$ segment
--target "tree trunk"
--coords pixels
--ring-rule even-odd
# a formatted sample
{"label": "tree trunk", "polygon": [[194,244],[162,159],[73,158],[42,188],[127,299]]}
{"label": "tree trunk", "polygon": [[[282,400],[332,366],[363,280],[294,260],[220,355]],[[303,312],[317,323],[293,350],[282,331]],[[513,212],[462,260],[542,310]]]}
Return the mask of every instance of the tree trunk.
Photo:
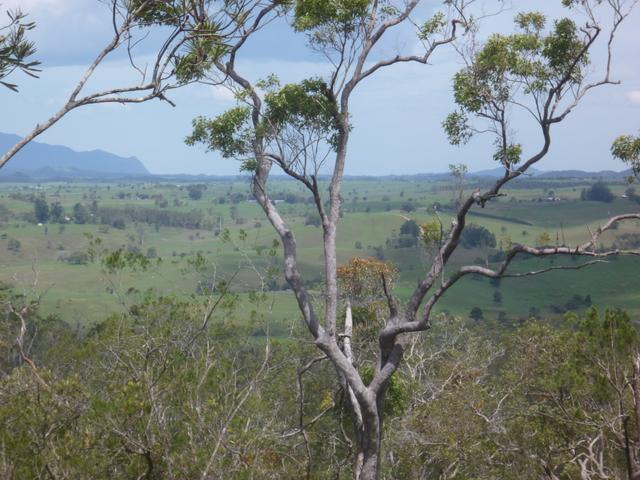
{"label": "tree trunk", "polygon": [[[377,480],[379,476],[381,449],[382,416],[387,388],[383,388],[365,401],[359,400],[351,387],[344,381],[343,385],[345,389],[352,419],[356,448],[353,471],[355,480]],[[345,325],[343,337],[342,350],[349,362],[354,363],[354,358],[351,346],[353,331],[353,322],[351,304],[348,299],[346,303]]]}
{"label": "tree trunk", "polygon": [[361,409],[364,419],[363,429],[356,434],[356,452],[354,470],[354,478],[357,480],[377,480],[379,477],[379,472],[381,449],[381,419],[375,404],[372,409],[371,406],[361,405]]}

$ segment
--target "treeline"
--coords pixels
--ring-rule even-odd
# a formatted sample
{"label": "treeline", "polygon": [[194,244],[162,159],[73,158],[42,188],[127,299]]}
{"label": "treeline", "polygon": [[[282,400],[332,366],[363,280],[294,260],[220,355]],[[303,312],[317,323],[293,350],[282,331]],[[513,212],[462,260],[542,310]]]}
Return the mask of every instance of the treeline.
{"label": "treeline", "polygon": [[188,229],[212,229],[215,224],[214,220],[206,216],[202,211],[196,210],[185,212],[156,208],[152,208],[130,205],[128,205],[122,208],[110,207],[100,207],[97,211],[98,222],[104,224],[122,228],[129,221],[136,223],[145,223],[156,226],[174,227]]}
{"label": "treeline", "polygon": [[[181,211],[133,205],[127,205],[123,207],[101,207],[95,200],[88,204],[77,203],[69,211],[59,202],[48,203],[44,196],[30,196],[34,206],[33,211],[22,215],[22,220],[34,223],[67,223],[86,224],[90,223],[108,225],[115,228],[124,229],[129,222],[138,223],[145,223],[150,225],[190,229],[213,229],[219,222],[218,218],[212,218],[199,210]],[[11,215],[5,206],[0,211],[0,221],[7,221]]]}
{"label": "treeline", "polygon": [[533,226],[532,223],[521,219],[499,215],[486,213],[481,211],[473,211],[468,215],[471,216],[493,219],[502,221],[512,223],[529,226]]}
{"label": "treeline", "polygon": [[[349,478],[353,456],[345,393],[330,368],[305,342],[268,341],[259,322],[245,328],[226,320],[233,316],[234,302],[225,302],[203,322],[203,306],[164,297],[151,297],[129,308],[126,314],[113,316],[83,332],[54,317],[39,317],[37,306],[5,289],[0,291],[0,477],[9,478]],[[383,434],[382,478],[499,479],[581,478],[581,471],[603,471],[611,478],[627,478],[640,450],[640,433],[636,430],[638,406],[636,358],[639,337],[627,314],[614,310],[601,315],[594,308],[581,318],[570,314],[558,328],[533,320],[509,327],[475,325],[448,317],[437,318],[428,335],[410,337],[404,366],[391,378]],[[376,341],[372,317],[355,308],[353,339],[359,350],[358,368],[365,373],[373,368],[365,346]],[[257,294],[252,308],[258,313],[265,298]]]}

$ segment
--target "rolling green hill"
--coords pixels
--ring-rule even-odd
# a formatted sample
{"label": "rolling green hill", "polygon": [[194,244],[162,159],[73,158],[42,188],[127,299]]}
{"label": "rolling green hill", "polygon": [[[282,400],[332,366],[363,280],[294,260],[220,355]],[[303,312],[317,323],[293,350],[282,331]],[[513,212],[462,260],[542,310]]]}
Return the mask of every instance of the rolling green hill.
{"label": "rolling green hill", "polygon": [[[270,248],[275,238],[258,205],[249,197],[247,183],[227,181],[203,184],[145,183],[90,183],[0,184],[0,281],[28,294],[33,288],[42,294],[42,309],[75,324],[87,325],[139,298],[149,288],[183,297],[198,296],[200,284],[233,276],[233,288],[241,297],[260,285],[256,271],[262,272],[275,261],[265,254],[257,255],[256,248]],[[339,262],[344,262],[354,256],[376,256],[396,265],[400,273],[395,294],[405,299],[427,269],[430,257],[419,247],[398,247],[397,240],[402,224],[410,218],[419,223],[435,218],[432,207],[439,203],[438,217],[447,226],[454,212],[450,205],[452,193],[446,181],[354,179],[345,182],[343,212],[338,239]],[[576,297],[588,298],[596,305],[621,307],[640,315],[640,258],[618,259],[577,272],[555,271],[540,277],[505,279],[497,286],[486,279],[466,278],[446,295],[438,308],[465,317],[474,306],[481,308],[487,318],[511,322],[530,315],[559,316],[567,309],[586,308]],[[590,184],[546,179],[528,187],[508,190],[507,197],[472,212],[469,221],[486,228],[496,236],[496,248],[459,249],[454,256],[454,265],[491,262],[503,244],[514,242],[534,244],[543,233],[555,243],[574,245],[587,239],[590,231],[611,215],[640,209],[640,205],[620,196],[626,186],[612,183],[617,198],[611,203],[580,201],[580,190]],[[275,181],[279,207],[288,218],[296,233],[302,272],[320,303],[322,283],[321,229],[313,224],[314,212],[306,193],[290,181]],[[93,238],[101,238],[101,248],[135,251],[152,258],[152,267],[145,271],[105,272],[99,260],[86,259]],[[281,275],[270,284],[273,308],[268,314],[281,331],[298,318],[295,302]],[[34,217],[34,200],[39,197],[63,207],[67,220],[38,223]],[[602,237],[607,246],[623,238],[638,240],[640,224],[633,221]],[[513,264],[514,271],[544,268],[551,260],[526,259]],[[74,205],[81,204],[90,212],[86,224],[74,223]],[[210,263],[206,272],[194,270],[192,261],[199,253]],[[237,312],[238,321],[247,320],[250,311]],[[575,265],[574,259],[558,259],[554,262]],[[192,188],[200,189],[202,198],[189,194]],[[559,200],[548,201],[550,189]]]}

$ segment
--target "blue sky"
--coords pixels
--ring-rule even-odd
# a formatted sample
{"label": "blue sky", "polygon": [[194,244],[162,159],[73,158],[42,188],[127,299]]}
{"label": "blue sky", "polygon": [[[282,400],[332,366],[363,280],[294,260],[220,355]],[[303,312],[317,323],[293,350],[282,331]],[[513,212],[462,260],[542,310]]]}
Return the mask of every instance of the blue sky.
{"label": "blue sky", "polygon": [[[353,98],[353,131],[347,174],[383,175],[446,171],[448,163],[466,163],[473,171],[495,167],[490,139],[476,139],[463,148],[449,146],[439,124],[454,107],[451,92],[451,77],[460,67],[460,60],[452,50],[443,50],[434,57],[432,66],[402,65],[385,70],[363,83]],[[213,116],[234,104],[228,91],[207,86],[192,86],[173,93],[170,97],[178,104],[174,109],[162,101],[130,106],[113,105],[85,107],[70,114],[40,137],[37,141],[65,145],[78,150],[102,149],[124,156],[137,156],[152,173],[232,174],[237,172],[237,163],[183,144],[184,137],[190,133],[192,119],[198,115]],[[4,8],[20,6],[38,25],[32,36],[38,45],[37,58],[44,64],[39,80],[11,77],[22,85],[19,95],[4,89],[0,90],[0,132],[24,134],[48,117],[61,106],[88,64],[110,38],[109,11],[98,0],[0,0]],[[589,95],[569,119],[555,130],[551,153],[538,165],[543,170],[576,169],[592,170],[622,169],[623,165],[611,158],[609,148],[612,139],[623,133],[633,133],[640,129],[640,11],[635,11],[621,31],[615,48],[614,75],[623,84],[604,87]],[[327,67],[321,58],[306,49],[304,36],[291,33],[286,27],[274,25],[264,30],[259,38],[247,45],[238,68],[254,80],[276,72],[285,83],[325,72]],[[513,0],[511,9],[486,22],[484,31],[508,31],[515,12],[535,7],[552,15],[560,13],[559,0]],[[134,79],[126,58],[116,57],[103,65],[92,87],[122,84],[123,79]],[[392,54],[398,49],[412,49],[413,38],[400,34],[382,47]],[[537,145],[539,139],[527,125],[519,128],[519,139],[525,147],[525,153]],[[150,53],[142,49],[140,56]]]}

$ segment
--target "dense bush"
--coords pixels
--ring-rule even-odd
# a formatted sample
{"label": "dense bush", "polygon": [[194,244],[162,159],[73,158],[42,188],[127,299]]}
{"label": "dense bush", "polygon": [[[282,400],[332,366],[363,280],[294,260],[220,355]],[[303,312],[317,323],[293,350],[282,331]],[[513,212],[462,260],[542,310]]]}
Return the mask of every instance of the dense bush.
{"label": "dense bush", "polygon": [[401,226],[400,230],[400,234],[405,235],[409,235],[416,238],[420,235],[420,228],[417,223],[413,220],[409,220],[404,222]]}
{"label": "dense bush", "polygon": [[464,229],[460,238],[460,243],[463,248],[479,248],[488,247],[495,248],[497,244],[495,235],[483,226],[472,224],[468,224],[465,229]]}
{"label": "dense bush", "polygon": [[307,214],[305,217],[304,225],[309,226],[319,227],[323,224],[322,223],[320,216],[316,214]]}

